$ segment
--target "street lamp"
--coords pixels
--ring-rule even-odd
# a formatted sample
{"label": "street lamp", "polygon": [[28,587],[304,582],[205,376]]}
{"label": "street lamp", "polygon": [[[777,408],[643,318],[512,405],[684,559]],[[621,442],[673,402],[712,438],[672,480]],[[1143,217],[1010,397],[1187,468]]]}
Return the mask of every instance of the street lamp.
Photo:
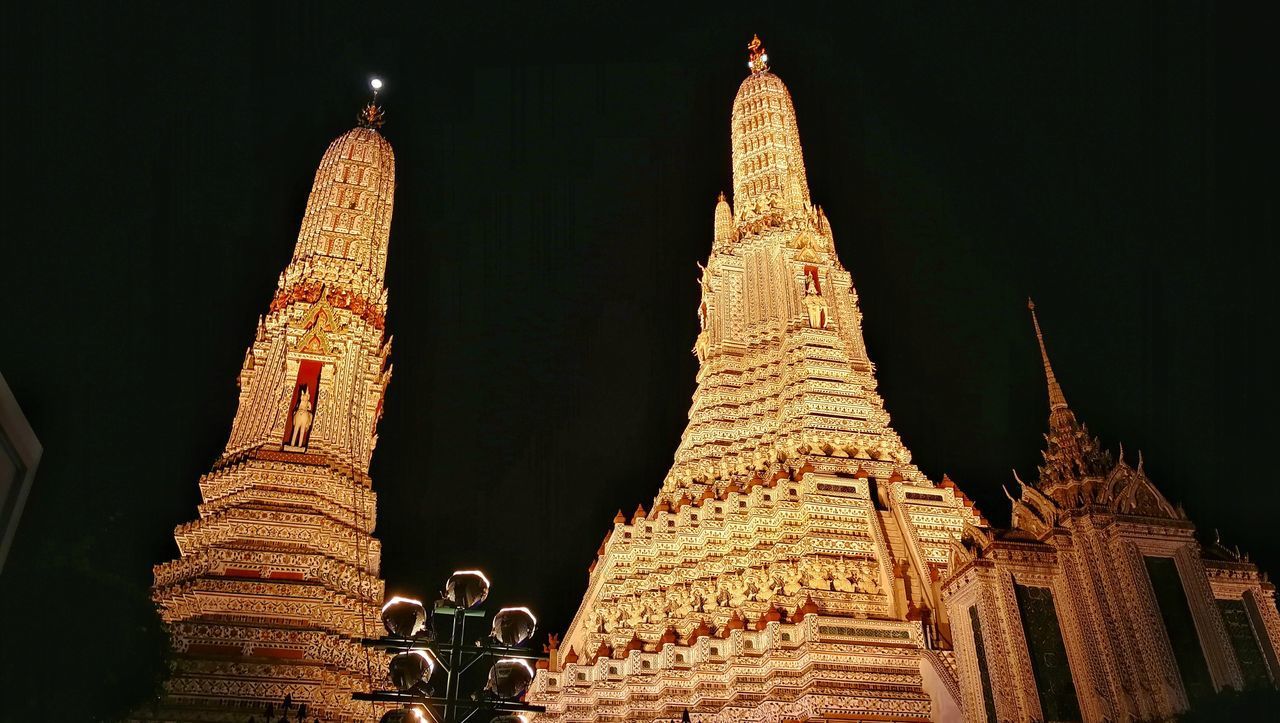
{"label": "street lamp", "polygon": [[426,628],[426,611],[421,601],[395,596],[382,606],[382,620],[385,628],[389,634],[401,637],[415,637]]}
{"label": "street lamp", "polygon": [[[458,570],[447,579],[441,598],[432,608],[430,617],[420,601],[394,596],[382,607],[382,620],[388,635],[362,641],[366,647],[380,649],[392,655],[387,672],[395,690],[353,694],[355,700],[403,704],[383,714],[380,723],[463,723],[482,711],[500,714],[494,722],[523,723],[520,712],[542,712],[544,708],[519,701],[534,680],[534,663],[547,658],[522,646],[532,639],[538,623],[528,607],[503,607],[493,618],[489,634],[479,638],[474,625],[468,635],[468,620],[482,621],[489,614],[478,607],[488,598],[492,584],[480,570]],[[462,695],[464,673],[477,683],[482,661],[490,667],[483,687],[467,695]],[[438,696],[431,684],[438,671],[443,672],[444,694]],[[442,634],[448,627],[448,638],[439,637],[427,619],[445,618],[437,628]]]}

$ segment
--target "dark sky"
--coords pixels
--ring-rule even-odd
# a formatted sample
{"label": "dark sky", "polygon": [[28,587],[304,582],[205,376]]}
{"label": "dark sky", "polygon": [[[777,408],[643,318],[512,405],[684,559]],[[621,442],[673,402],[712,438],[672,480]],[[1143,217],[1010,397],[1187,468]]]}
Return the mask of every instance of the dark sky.
{"label": "dark sky", "polygon": [[171,528],[196,516],[197,481],[224,446],[236,403],[235,374],[293,246],[314,169],[329,140],[352,126],[371,73],[385,77],[386,136],[396,148],[399,176],[387,279],[395,370],[373,468],[388,590],[431,595],[451,568],[476,565],[492,573],[495,602],[531,604],[552,630],[565,627],[586,585],[586,570],[615,510],[650,503],[673,456],[694,387],[695,266],[710,250],[714,197],[729,185],[729,114],[752,31],[761,34],[796,103],[813,196],[826,210],[862,301],[867,341],[894,424],[931,478],[948,472],[994,521],[1006,521],[1011,467],[1032,478],[1048,410],[1025,298],[1035,296],[1056,368],[1074,410],[1109,447],[1144,452],[1150,476],[1204,528],[1218,527],[1268,569],[1280,569],[1276,524],[1276,233],[1275,39],[1247,4],[1162,3],[894,3],[889,6],[721,3],[634,4],[636,15],[596,7],[419,3],[402,13],[378,4],[213,6],[197,11],[188,3],[7,4],[4,12],[3,215],[1,368],[47,449],[9,564],[38,574],[69,549],[83,549],[96,568],[145,586],[152,565],[176,556]]}

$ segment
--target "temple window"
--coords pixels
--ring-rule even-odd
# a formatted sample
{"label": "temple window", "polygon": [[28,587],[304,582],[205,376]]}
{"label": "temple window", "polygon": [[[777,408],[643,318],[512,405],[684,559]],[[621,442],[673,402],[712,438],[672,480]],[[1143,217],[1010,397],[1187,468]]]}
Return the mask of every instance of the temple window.
{"label": "temple window", "polygon": [[1052,590],[1048,587],[1028,586],[1015,583],[1015,593],[1034,677],[1044,715],[1049,720],[1081,720],[1078,700],[1059,624]]}
{"label": "temple window", "polygon": [[994,693],[986,658],[984,639],[978,610],[976,606],[970,606],[968,610],[979,672],[979,677],[983,695],[985,719],[988,723],[995,723],[997,719],[994,698]]}
{"label": "temple window", "polygon": [[1176,562],[1172,558],[1146,556],[1144,561],[1188,700],[1195,701],[1213,694],[1214,689],[1193,616]]}

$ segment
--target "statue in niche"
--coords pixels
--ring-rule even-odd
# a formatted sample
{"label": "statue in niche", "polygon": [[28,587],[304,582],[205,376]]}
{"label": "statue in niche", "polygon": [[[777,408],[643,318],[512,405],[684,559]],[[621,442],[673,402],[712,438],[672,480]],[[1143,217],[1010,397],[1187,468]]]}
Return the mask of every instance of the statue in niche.
{"label": "statue in niche", "polygon": [[308,438],[313,419],[310,396],[307,388],[303,387],[299,396],[299,401],[293,416],[290,446],[303,448]]}
{"label": "statue in niche", "polygon": [[810,327],[817,329],[825,329],[827,323],[828,307],[826,301],[816,287],[812,276],[805,274],[805,282],[804,303],[807,311]]}

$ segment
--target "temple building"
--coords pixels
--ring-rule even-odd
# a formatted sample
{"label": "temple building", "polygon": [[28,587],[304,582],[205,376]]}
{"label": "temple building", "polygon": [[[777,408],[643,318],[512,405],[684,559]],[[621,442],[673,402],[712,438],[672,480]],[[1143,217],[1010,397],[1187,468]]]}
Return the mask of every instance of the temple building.
{"label": "temple building", "polygon": [[995,529],[950,479],[930,480],[917,468],[884,409],[863,337],[857,292],[835,249],[832,225],[810,194],[792,99],[757,38],[748,46],[750,72],[737,91],[731,117],[733,196],[715,204],[711,251],[700,278],[697,389],[673,463],[650,508],[617,515],[599,548],[580,607],[529,695],[546,709],[539,722],[678,721],[688,712],[699,723],[855,721],[1128,721],[1165,719],[1213,690],[1275,684],[1280,631],[1272,584],[1240,553],[1197,543],[1192,525],[1135,466],[1111,458],[1075,419],[1046,360],[1051,408],[1045,463],[1035,484],[1018,483],[1010,530]]}
{"label": "temple building", "polygon": [[287,697],[308,707],[308,717],[330,722],[376,719],[368,704],[357,704],[350,697],[384,675],[381,661],[370,660],[358,639],[377,635],[384,584],[379,577],[380,543],[374,538],[375,498],[368,473],[391,369],[387,362],[391,344],[383,330],[388,298],[384,284],[395,179],[393,148],[380,133],[382,111],[372,103],[361,113],[359,125],[330,143],[317,169],[294,251],[265,316],[261,317],[239,373],[239,405],[224,452],[200,482],[199,518],[175,529],[180,558],[155,567],[153,596],[172,635],[175,667],[159,709],[139,711],[140,720],[244,722]]}
{"label": "temple building", "polygon": [[1029,304],[1047,379],[1050,413],[1044,460],[1034,484],[1016,478],[1010,529],[967,528],[953,548],[952,575],[943,585],[943,599],[951,620],[966,720],[1140,721],[1166,720],[1219,690],[1273,687],[1280,678],[1280,623],[1273,586],[1246,556],[1215,539],[1201,546],[1184,511],[1169,501],[1146,476],[1140,453],[1135,466],[1106,452],[1072,412],[1052,368],[1033,304]]}

